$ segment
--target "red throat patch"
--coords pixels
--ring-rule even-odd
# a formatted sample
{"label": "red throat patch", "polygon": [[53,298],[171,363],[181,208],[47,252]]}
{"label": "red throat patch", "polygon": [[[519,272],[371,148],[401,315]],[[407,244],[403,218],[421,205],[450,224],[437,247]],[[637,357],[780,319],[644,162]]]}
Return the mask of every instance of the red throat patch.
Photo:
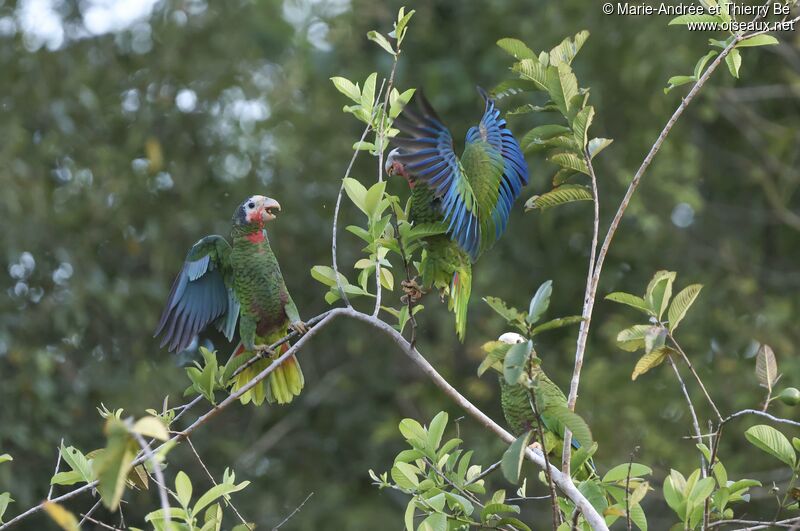
{"label": "red throat patch", "polygon": [[259,230],[246,236],[246,237],[250,242],[255,244],[263,242],[265,238],[264,237],[264,233],[263,228]]}

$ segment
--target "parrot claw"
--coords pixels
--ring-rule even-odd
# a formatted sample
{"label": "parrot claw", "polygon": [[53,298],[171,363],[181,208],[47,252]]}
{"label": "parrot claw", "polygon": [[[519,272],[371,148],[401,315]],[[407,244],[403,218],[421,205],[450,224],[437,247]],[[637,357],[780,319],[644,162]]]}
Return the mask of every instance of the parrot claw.
{"label": "parrot claw", "polygon": [[407,305],[409,301],[415,303],[422,298],[425,293],[424,289],[419,285],[416,278],[409,280],[405,280],[401,281],[401,286],[405,294],[401,298],[401,302]]}
{"label": "parrot claw", "polygon": [[255,345],[253,351],[259,354],[264,354],[273,355],[274,351],[268,346],[270,345]]}
{"label": "parrot claw", "polygon": [[303,335],[308,332],[308,326],[302,321],[297,321],[289,325],[291,330],[295,332],[299,335]]}
{"label": "parrot claw", "polygon": [[537,441],[535,441],[529,445],[528,446],[531,450],[542,452],[542,448],[541,444]]}

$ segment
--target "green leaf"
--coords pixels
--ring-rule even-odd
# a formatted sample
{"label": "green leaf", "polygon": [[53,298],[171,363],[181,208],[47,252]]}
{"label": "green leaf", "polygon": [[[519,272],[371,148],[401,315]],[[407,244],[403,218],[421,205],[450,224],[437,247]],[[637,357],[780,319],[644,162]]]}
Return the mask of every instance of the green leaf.
{"label": "green leaf", "polygon": [[188,508],[191,499],[193,487],[189,477],[183,471],[179,471],[175,480],[176,494],[179,502],[184,509]]}
{"label": "green leaf", "polygon": [[553,319],[537,326],[532,329],[531,334],[533,336],[545,331],[575,324],[577,324],[583,321],[583,317],[578,315],[569,316]]}
{"label": "green leaf", "polygon": [[379,214],[379,206],[385,190],[386,185],[386,181],[382,181],[372,185],[366,193],[364,200],[364,210],[368,217],[372,219]]}
{"label": "green leaf", "polygon": [[377,73],[374,72],[368,76],[364,83],[361,94],[360,102],[363,108],[367,111],[368,115],[371,115],[375,98],[375,92],[377,76]]}
{"label": "green leaf", "polygon": [[371,41],[375,42],[382,48],[390,54],[394,56],[396,53],[392,46],[386,38],[380,33],[374,30],[367,32],[367,38]]}
{"label": "green leaf", "polygon": [[7,454],[4,454],[0,455],[0,464],[7,462],[13,461],[13,457],[9,454],[5,453]]}
{"label": "green leaf", "polygon": [[699,59],[695,66],[694,73],[694,78],[699,79],[704,71],[705,67],[709,60],[718,55],[717,51],[712,50],[705,55]]}
{"label": "green leaf", "polygon": [[459,508],[465,515],[470,516],[474,511],[474,505],[466,498],[458,494],[450,492],[444,492],[443,494],[451,504],[458,506]]}
{"label": "green leaf", "polygon": [[10,493],[6,492],[0,494],[0,523],[3,523],[3,516],[9,504],[14,501],[10,496]]}
{"label": "green leaf", "polygon": [[419,479],[417,476],[418,469],[410,463],[400,462],[396,462],[390,472],[393,481],[400,487],[406,489],[415,489],[419,484]]}
{"label": "green leaf", "polygon": [[656,318],[660,320],[669,303],[672,292],[672,286],[675,279],[676,273],[662,270],[655,273],[653,278],[648,285],[644,299],[652,310]]}
{"label": "green leaf", "polygon": [[592,201],[593,197],[588,187],[582,185],[572,184],[564,184],[541,195],[532,196],[525,204],[525,210],[538,209],[545,209],[577,201]]}
{"label": "green leaf", "polygon": [[485,297],[483,300],[497,313],[507,321],[511,323],[515,321],[523,322],[525,318],[525,314],[524,314],[515,308],[507,306],[503,300],[496,297]]}
{"label": "green leaf", "polygon": [[506,381],[509,385],[516,385],[526,368],[529,357],[532,351],[532,343],[530,340],[523,343],[514,344],[509,350],[505,357],[503,367],[503,374]]}
{"label": "green leaf", "polygon": [[353,144],[352,149],[355,150],[369,151],[373,151],[377,148],[374,143],[363,141],[358,141]]}
{"label": "green leaf", "polygon": [[692,504],[701,504],[710,496],[714,489],[715,485],[715,479],[711,477],[707,477],[699,480],[696,482],[688,496],[688,501]]}
{"label": "green leaf", "polygon": [[547,161],[557,164],[563,168],[567,168],[573,171],[588,175],[589,171],[584,159],[573,153],[559,153],[549,156]]}
{"label": "green leaf", "polygon": [[111,416],[106,423],[104,431],[107,437],[107,446],[94,462],[98,480],[97,490],[105,506],[111,511],[115,511],[119,505],[120,500],[124,492],[127,478],[132,466],[132,462],[138,450],[138,446],[129,433],[125,423]]}
{"label": "green leaf", "polygon": [[765,425],[756,425],[746,430],[745,436],[749,442],[758,448],[792,467],[796,465],[796,454],[789,440],[780,432],[771,426]]}
{"label": "green leaf", "polygon": [[231,481],[227,481],[216,485],[210,489],[197,500],[192,510],[193,514],[198,514],[206,507],[220,498],[223,497],[227,498],[230,494],[243,490],[251,483],[248,481],[244,481],[236,485]]}
{"label": "green leaf", "polygon": [[632,504],[629,509],[631,521],[642,531],[648,531],[648,525],[646,515],[642,507],[638,504]]}
{"label": "green leaf", "polygon": [[[623,483],[627,480],[629,463],[624,463],[614,467],[605,474],[602,479],[602,483],[614,483],[622,481]],[[652,474],[652,469],[644,464],[636,463],[630,463],[630,478],[637,478]]]}
{"label": "green leaf", "polygon": [[552,280],[548,280],[541,284],[532,298],[529,305],[529,310],[526,318],[526,322],[531,325],[537,322],[548,308],[550,303],[550,299],[552,292]]}
{"label": "green leaf", "polygon": [[589,36],[589,32],[585,30],[578,32],[573,38],[567,37],[558,45],[549,52],[550,64],[555,65],[562,63],[570,64],[581,48]]}
{"label": "green leaf", "polygon": [[665,480],[663,488],[663,493],[665,500],[670,508],[677,514],[680,519],[683,519],[685,515],[686,501],[683,492],[685,485],[685,480],[679,472],[672,470],[671,473]]}
{"label": "green leaf", "polygon": [[669,308],[668,313],[669,328],[671,332],[674,332],[680,322],[684,317],[688,310],[695,301],[703,287],[701,284],[692,284],[684,289],[676,295]]}
{"label": "green leaf", "polygon": [[588,139],[588,130],[592,123],[595,112],[594,108],[591,106],[586,106],[578,112],[573,121],[573,128],[575,139],[582,150],[587,145]]}
{"label": "green leaf", "polygon": [[614,292],[607,295],[604,299],[627,305],[650,315],[653,313],[648,305],[643,298],[624,292]]}
{"label": "green leaf", "polygon": [[696,78],[693,76],[680,75],[670,77],[668,81],[668,86],[664,88],[664,94],[666,94],[671,90],[676,87],[696,81]]}
{"label": "green leaf", "polygon": [[631,380],[636,380],[641,375],[647,372],[651,369],[661,364],[666,358],[670,354],[671,350],[669,347],[661,347],[644,354],[637,362],[631,376]]}
{"label": "green leaf", "polygon": [[145,437],[149,437],[164,441],[170,437],[167,429],[162,420],[153,416],[148,416],[140,419],[135,423],[132,429],[135,432]]}
{"label": "green leaf", "polygon": [[434,513],[425,518],[417,529],[419,531],[447,531],[447,518],[445,514],[441,513]]}
{"label": "green leaf", "polygon": [[759,349],[756,358],[756,364],[755,371],[760,385],[766,388],[771,392],[772,388],[778,377],[778,371],[776,357],[770,345],[762,344]]}
{"label": "green leaf", "polygon": [[84,482],[86,481],[83,477],[79,472],[72,470],[74,471],[63,472],[57,473],[51,478],[50,483],[52,485],[62,485],[67,486],[72,485],[79,482]]}
{"label": "green leaf", "polygon": [[591,432],[588,425],[579,415],[572,411],[568,407],[561,405],[551,405],[544,407],[541,414],[543,418],[548,417],[552,418],[570,430],[573,434],[573,438],[579,442],[583,446],[591,446],[593,442]]}
{"label": "green leaf", "polygon": [[424,449],[427,438],[427,433],[420,423],[415,420],[410,418],[405,418],[399,424],[399,430],[405,439],[416,448],[420,449]]}
{"label": "green leaf", "polygon": [[560,63],[556,66],[551,66],[547,68],[547,89],[553,101],[564,116],[569,120],[572,115],[572,106],[573,98],[578,95],[578,86],[576,77],[567,63]]}
{"label": "green leaf", "polygon": [[619,332],[616,339],[621,349],[628,351],[633,352],[645,346],[645,338],[652,325],[634,325]]}
{"label": "green leaf", "polygon": [[683,15],[673,18],[667,25],[685,25],[697,23],[720,23],[724,21],[717,15],[700,14],[696,14],[692,15]]}
{"label": "green leaf", "polygon": [[352,202],[363,212],[369,216],[369,211],[366,206],[367,190],[358,180],[349,177],[344,179],[343,178],[343,183],[345,191]]}
{"label": "green leaf", "polygon": [[432,420],[428,429],[427,438],[427,447],[431,452],[435,452],[441,443],[441,439],[448,421],[448,413],[441,411]]}
{"label": "green leaf", "polygon": [[414,531],[414,520],[416,503],[414,497],[408,502],[404,516],[404,520],[405,526],[406,531]]}
{"label": "green leaf", "polygon": [[538,59],[529,58],[531,59],[524,59],[516,63],[512,66],[512,70],[518,73],[524,79],[531,81],[538,90],[549,91],[548,82],[549,75],[547,66],[542,64]]}
{"label": "green leaf", "polygon": [[519,60],[524,59],[535,59],[537,55],[520,40],[513,38],[503,38],[497,41],[497,45],[502,49],[514,57]]}
{"label": "green leaf", "polygon": [[578,489],[596,510],[601,514],[602,514],[608,506],[608,502],[603,488],[597,479],[590,479],[580,482],[578,485]]}
{"label": "green leaf", "polygon": [[525,451],[532,434],[532,432],[528,431],[516,439],[503,454],[501,465],[501,469],[507,480],[515,484],[519,482],[520,473]]}
{"label": "green leaf", "polygon": [[534,90],[529,79],[509,79],[501,82],[490,90],[490,95],[497,100],[524,92]]}
{"label": "green leaf", "polygon": [[356,103],[360,103],[361,97],[361,93],[359,88],[349,80],[343,77],[337,77],[339,76],[330,78],[336,89]]}
{"label": "green leaf", "polygon": [[592,138],[588,143],[587,149],[589,153],[591,160],[598,154],[612,143],[614,139],[602,138]]}
{"label": "green leaf", "polygon": [[520,141],[520,145],[524,151],[527,149],[529,145],[535,143],[539,144],[546,140],[572,132],[569,128],[561,125],[553,124],[548,124],[535,127],[525,134]]}
{"label": "green leaf", "polygon": [[725,57],[725,61],[731,74],[735,78],[739,79],[739,71],[741,66],[742,60],[740,52],[735,48],[730,51],[730,53]]}
{"label": "green leaf", "polygon": [[767,45],[776,45],[780,42],[774,37],[770,35],[762,34],[763,35],[758,35],[744,39],[736,45],[737,48],[750,47],[762,46]]}
{"label": "green leaf", "polygon": [[82,481],[88,483],[94,481],[94,475],[91,463],[89,461],[80,451],[73,447],[64,447],[63,442],[60,449],[61,456],[70,467],[74,471],[80,474]]}

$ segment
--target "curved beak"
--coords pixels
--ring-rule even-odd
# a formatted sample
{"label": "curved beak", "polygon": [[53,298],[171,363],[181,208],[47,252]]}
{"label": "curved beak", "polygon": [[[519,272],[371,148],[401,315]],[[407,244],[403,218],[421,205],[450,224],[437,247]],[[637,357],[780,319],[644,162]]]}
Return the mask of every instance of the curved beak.
{"label": "curved beak", "polygon": [[396,159],[395,158],[400,152],[397,147],[389,152],[384,165],[384,169],[388,176],[393,176],[397,173],[397,169],[395,166]]}
{"label": "curved beak", "polygon": [[273,220],[277,217],[277,213],[281,211],[281,207],[279,203],[274,199],[268,197],[264,197],[261,201],[259,206],[260,208],[262,219],[266,222]]}

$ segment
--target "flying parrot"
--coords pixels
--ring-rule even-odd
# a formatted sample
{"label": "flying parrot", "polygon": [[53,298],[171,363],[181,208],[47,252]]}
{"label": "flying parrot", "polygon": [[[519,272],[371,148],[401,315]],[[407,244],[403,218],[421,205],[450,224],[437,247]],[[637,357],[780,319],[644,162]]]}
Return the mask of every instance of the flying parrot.
{"label": "flying parrot", "polygon": [[415,96],[416,109],[410,104],[393,123],[405,136],[394,137],[393,142],[397,147],[389,153],[385,167],[387,174],[404,176],[411,190],[409,221],[415,224],[428,223],[446,223],[447,233],[428,236],[419,269],[425,289],[433,287],[449,298],[448,307],[455,315],[457,336],[463,341],[466,329],[466,316],[472,281],[472,265],[505,231],[511,208],[522,187],[528,183],[528,168],[518,142],[509,130],[494,102],[483,90],[478,89],[486,104],[480,123],[468,130],[463,153],[460,158],[455,154],[452,135],[420,91]]}
{"label": "flying parrot", "polygon": [[[231,243],[219,235],[206,236],[192,246],[172,287],[155,335],[162,335],[161,347],[168,346],[168,351],[180,351],[188,347],[196,335],[213,323],[229,341],[233,339],[238,321],[241,340],[228,363],[241,363],[260,351],[267,351],[267,346],[286,336],[290,329],[302,334],[307,330],[289,293],[267,236],[266,224],[275,219],[281,208],[276,199],[254,194],[237,207],[232,219]],[[297,359],[292,355],[269,375],[267,382],[260,382],[241,397],[243,403],[261,404],[265,398],[271,403],[286,404],[300,393],[304,385],[304,377]],[[234,379],[232,391],[238,390],[289,348],[285,342],[278,350],[244,370]]]}
{"label": "flying parrot", "polygon": [[[535,436],[538,436],[536,417],[532,408],[532,399],[534,399],[541,418],[545,441],[539,441],[547,452],[560,455],[563,444],[563,438],[566,427],[559,419],[550,413],[547,407],[556,406],[567,407],[567,398],[561,390],[544,372],[539,365],[531,365],[529,374],[534,383],[532,390],[521,384],[513,385],[509,384],[501,373],[499,377],[501,396],[501,406],[509,430],[517,437],[532,430]],[[511,346],[528,341],[518,333],[509,332],[501,335],[499,339],[499,345],[495,342],[489,342],[484,348],[494,352],[486,360],[493,363],[493,367],[502,373],[503,359]],[[585,471],[588,476],[594,471],[594,464],[589,459]],[[573,436],[572,447],[576,450],[582,446]]]}

